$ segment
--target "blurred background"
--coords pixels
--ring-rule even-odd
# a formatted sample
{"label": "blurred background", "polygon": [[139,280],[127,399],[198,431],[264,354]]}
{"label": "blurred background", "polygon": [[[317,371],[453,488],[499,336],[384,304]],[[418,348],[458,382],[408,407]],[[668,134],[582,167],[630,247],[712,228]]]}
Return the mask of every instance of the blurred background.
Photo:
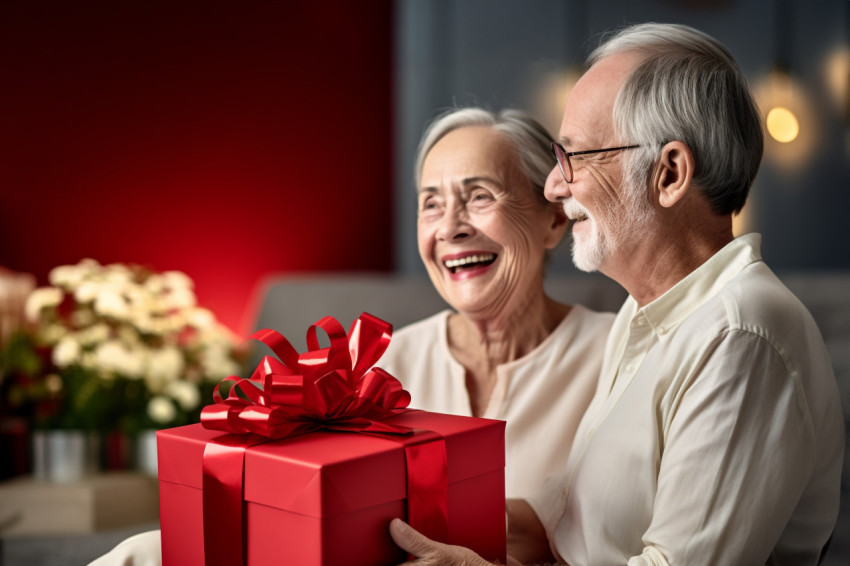
{"label": "blurred background", "polygon": [[[766,260],[777,270],[834,270],[850,268],[850,236],[844,216],[850,205],[850,3],[846,0],[404,0],[361,3],[318,2],[66,2],[9,0],[0,6],[0,62],[3,72],[0,101],[0,267],[33,274],[43,286],[50,268],[90,257],[102,263],[131,262],[156,270],[181,270],[194,280],[198,300],[236,333],[246,330],[251,292],[265,275],[282,272],[361,271],[424,273],[416,249],[412,163],[417,140],[426,122],[448,106],[525,107],[556,133],[564,99],[601,32],[632,22],[655,21],[687,23],[719,38],[737,58],[758,94],[763,113],[775,110],[764,163],[738,230],[762,232]],[[551,268],[556,273],[572,272],[566,244]]]}
{"label": "blurred background", "polygon": [[[193,421],[216,381],[246,361],[238,343],[257,325],[270,284],[290,276],[336,276],[341,311],[352,301],[338,289],[353,286],[339,275],[425,278],[417,250],[413,159],[425,124],[448,108],[472,105],[525,108],[556,135],[566,95],[583,70],[583,61],[606,31],[642,21],[686,23],[714,36],[728,47],[750,80],[767,125],[765,157],[746,208],[736,220],[736,232],[761,232],[764,258],[812,311],[824,334],[839,379],[845,412],[850,405],[850,225],[844,217],[850,206],[850,0],[371,0],[367,2],[312,1],[134,0],[112,1],[6,0],[0,4],[0,352],[0,480],[38,472],[38,431],[76,431],[99,433],[99,463],[87,471],[145,469],[126,452],[151,446],[152,430]],[[155,460],[143,476],[90,475],[59,478],[54,487],[109,499],[139,494],[134,516],[92,516],[85,525],[77,508],[62,525],[48,522],[58,514],[43,502],[68,497],[42,483],[0,483],[0,566],[4,534],[90,532],[156,518]],[[13,556],[22,564],[85,563],[132,531],[119,531],[85,545],[77,539],[16,539]],[[850,549],[850,479],[845,477],[843,508],[827,565],[846,564]],[[39,318],[37,332],[18,343],[11,336],[23,324],[23,305],[32,289],[51,285],[63,289],[39,294],[28,306]],[[565,240],[550,266],[553,276],[577,276]],[[27,523],[15,509],[31,509],[34,497],[43,513]],[[306,296],[318,285],[310,279],[295,291]],[[101,335],[104,319],[121,343]],[[356,284],[376,292],[371,278]]]}

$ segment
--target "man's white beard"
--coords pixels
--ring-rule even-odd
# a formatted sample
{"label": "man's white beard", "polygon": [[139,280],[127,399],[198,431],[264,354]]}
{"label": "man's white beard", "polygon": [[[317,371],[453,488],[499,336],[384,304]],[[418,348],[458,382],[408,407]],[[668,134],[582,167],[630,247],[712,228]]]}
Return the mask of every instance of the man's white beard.
{"label": "man's white beard", "polygon": [[[564,202],[564,211],[569,219],[580,219],[585,218],[584,223],[589,224],[589,229],[581,236],[577,237],[573,231],[572,258],[574,265],[582,271],[590,272],[599,270],[603,262],[614,250],[611,232],[603,228],[596,217],[591,217],[587,209],[577,202],[573,197]],[[610,218],[614,210],[603,210],[601,216]]]}
{"label": "man's white beard", "polygon": [[615,247],[609,244],[609,239],[601,230],[595,219],[589,219],[584,222],[591,222],[592,224],[589,234],[585,234],[578,238],[573,234],[572,255],[572,259],[575,266],[579,269],[586,272],[598,271],[606,258],[609,258]]}

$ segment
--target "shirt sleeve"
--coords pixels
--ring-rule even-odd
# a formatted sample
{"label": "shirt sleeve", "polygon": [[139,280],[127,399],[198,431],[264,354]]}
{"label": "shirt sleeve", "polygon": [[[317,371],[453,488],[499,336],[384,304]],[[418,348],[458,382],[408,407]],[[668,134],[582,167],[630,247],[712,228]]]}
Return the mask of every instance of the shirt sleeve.
{"label": "shirt sleeve", "polygon": [[780,353],[762,336],[742,329],[722,334],[688,373],[682,386],[676,389],[669,414],[659,417],[664,440],[651,523],[643,536],[644,548],[642,554],[628,559],[628,566],[671,565],[748,565],[765,563],[796,505],[811,473],[815,450],[815,440],[811,420],[799,382],[801,377],[787,367]]}

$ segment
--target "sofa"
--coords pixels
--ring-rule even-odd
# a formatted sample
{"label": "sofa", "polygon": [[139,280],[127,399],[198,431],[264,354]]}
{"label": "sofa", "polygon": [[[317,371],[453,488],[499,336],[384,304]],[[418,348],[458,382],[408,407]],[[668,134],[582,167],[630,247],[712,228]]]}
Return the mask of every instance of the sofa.
{"label": "sofa", "polygon": [[[272,328],[284,334],[300,352],[305,350],[305,331],[309,325],[325,315],[333,315],[346,327],[364,311],[389,321],[397,328],[425,317],[447,307],[426,277],[419,277],[361,273],[276,274],[263,280],[257,286],[249,303],[248,329]],[[780,278],[808,307],[821,329],[834,365],[845,415],[845,436],[850,439],[850,295],[850,272],[808,273],[779,273]],[[157,524],[144,524],[134,528],[105,531],[87,535],[8,539],[0,542],[0,566],[5,565],[49,566],[63,564],[83,564],[107,551],[119,541],[133,533],[157,527]],[[603,276],[577,274],[548,277],[546,283],[547,292],[556,299],[569,303],[579,303],[596,310],[617,311],[627,295],[620,286]],[[845,464],[841,496],[841,510],[823,566],[846,566],[850,560],[850,451],[845,450]],[[260,343],[254,352],[254,362],[269,351]]]}

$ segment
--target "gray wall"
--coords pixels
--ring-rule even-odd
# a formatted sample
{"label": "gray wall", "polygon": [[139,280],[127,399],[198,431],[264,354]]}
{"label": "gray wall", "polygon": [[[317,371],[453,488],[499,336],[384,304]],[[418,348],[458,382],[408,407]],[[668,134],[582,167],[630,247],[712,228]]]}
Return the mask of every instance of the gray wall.
{"label": "gray wall", "polygon": [[[396,5],[396,104],[397,270],[403,273],[425,273],[416,250],[416,210],[412,165],[419,136],[427,122],[445,108],[475,104],[491,108],[520,107],[529,110],[554,132],[558,129],[546,110],[535,106],[535,90],[544,73],[579,66],[602,32],[629,23],[648,21],[687,23],[716,37],[730,49],[753,84],[759,83],[781,57],[787,60],[791,73],[805,86],[814,114],[801,128],[815,133],[816,143],[806,159],[794,167],[770,144],[747,209],[750,229],[763,233],[763,255],[777,271],[850,269],[850,223],[846,218],[850,209],[850,121],[829,98],[821,68],[832,49],[850,43],[850,0],[596,0],[397,0]],[[572,273],[567,237],[550,270],[555,273]]]}

